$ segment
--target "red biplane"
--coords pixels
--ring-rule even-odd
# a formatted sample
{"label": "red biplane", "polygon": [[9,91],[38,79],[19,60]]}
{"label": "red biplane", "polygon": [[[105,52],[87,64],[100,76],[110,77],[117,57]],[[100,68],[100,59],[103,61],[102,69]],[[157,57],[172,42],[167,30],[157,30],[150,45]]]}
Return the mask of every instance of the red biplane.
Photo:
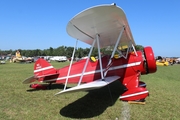
{"label": "red biplane", "polygon": [[[42,59],[37,60],[34,66],[34,75],[23,82],[24,83],[31,83],[36,81],[44,83],[50,83],[64,84],[64,89],[54,95],[59,95],[65,93],[83,90],[88,90],[97,89],[105,86],[117,80],[119,80],[126,88],[123,94],[120,95],[119,99],[125,101],[130,101],[143,100],[147,97],[149,93],[144,82],[140,81],[140,76],[144,74],[152,73],[156,72],[156,62],[154,56],[153,50],[150,46],[144,47],[144,51],[136,51],[135,47],[135,43],[128,24],[125,14],[122,9],[114,4],[109,5],[102,5],[89,8],[81,12],[74,17],[70,20],[67,26],[67,33],[73,38],[77,39],[72,56],[73,61],[78,39],[79,40],[88,44],[91,45],[91,48],[87,59],[84,59],[74,63],[71,61],[69,66],[64,67],[57,70],[46,61]],[[108,48],[106,47],[112,48],[112,54],[101,56],[101,48]],[[98,59],[91,61],[91,55],[93,48],[98,48]],[[36,89],[40,88],[41,89],[45,87],[41,84],[33,84],[29,86]],[[77,86],[73,87],[67,89],[67,83],[77,83]],[[127,46],[127,48],[123,50],[123,46]]]}

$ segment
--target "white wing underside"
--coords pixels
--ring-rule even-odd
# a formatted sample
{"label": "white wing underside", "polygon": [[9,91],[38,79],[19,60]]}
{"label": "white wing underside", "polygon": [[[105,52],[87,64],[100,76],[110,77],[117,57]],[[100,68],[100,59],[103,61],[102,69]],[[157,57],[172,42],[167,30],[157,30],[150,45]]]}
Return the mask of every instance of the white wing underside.
{"label": "white wing underside", "polygon": [[104,80],[100,79],[96,80],[92,82],[87,83],[77,86],[64,90],[57,93],[54,95],[59,95],[65,93],[73,92],[78,91],[82,91],[96,89],[103,87],[119,79],[121,77],[117,76],[112,76],[110,77],[106,77]]}
{"label": "white wing underside", "polygon": [[[95,38],[96,34],[98,34],[100,38],[100,48],[105,48],[103,47],[111,46],[115,45],[116,42],[120,32],[124,25],[125,29],[125,30],[122,35],[120,42],[120,44],[124,44],[125,42],[126,46],[129,42],[130,40],[135,46],[135,43],[130,29],[124,12],[121,8],[114,5],[100,5],[102,6],[97,6],[89,8],[81,12],[71,19],[68,24],[66,30],[67,28],[67,33],[72,37],[86,43],[90,45],[92,45],[93,42]],[[98,47],[96,43],[94,47]]]}

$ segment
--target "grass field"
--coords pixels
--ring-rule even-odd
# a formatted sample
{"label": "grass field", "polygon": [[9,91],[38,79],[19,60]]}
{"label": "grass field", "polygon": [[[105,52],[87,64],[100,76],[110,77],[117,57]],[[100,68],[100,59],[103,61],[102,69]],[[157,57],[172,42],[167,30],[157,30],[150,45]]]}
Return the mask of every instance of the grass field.
{"label": "grass field", "polygon": [[[101,89],[95,90],[88,92],[78,92],[70,94],[65,94],[58,96],[53,95],[63,89],[63,85],[53,85],[52,90],[30,90],[29,85],[21,84],[24,79],[33,75],[33,64],[29,64],[7,63],[0,66],[0,120],[34,120],[32,119],[41,120],[67,120],[74,119],[107,120],[176,120],[180,119],[180,65],[169,66],[165,67],[158,66],[158,70],[157,73],[145,75],[140,77],[142,81],[146,82],[150,95],[146,100],[146,105],[129,104],[118,100],[119,95],[121,90],[118,86],[120,85],[118,81],[113,83],[109,86],[105,87]],[[59,63],[53,62],[52,65],[56,68],[62,67],[69,62]],[[110,94],[109,90],[111,91],[111,96]]]}

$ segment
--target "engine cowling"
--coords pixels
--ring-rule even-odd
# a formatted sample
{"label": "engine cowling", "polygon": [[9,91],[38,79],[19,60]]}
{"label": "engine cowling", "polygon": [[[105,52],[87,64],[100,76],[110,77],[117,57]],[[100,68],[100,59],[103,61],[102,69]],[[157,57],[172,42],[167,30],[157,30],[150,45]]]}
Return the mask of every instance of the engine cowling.
{"label": "engine cowling", "polygon": [[152,51],[152,47],[148,46],[149,47],[144,47],[144,55],[146,60],[145,61],[146,70],[146,74],[151,73],[152,73],[156,72],[157,68],[156,63],[156,61],[153,50]]}

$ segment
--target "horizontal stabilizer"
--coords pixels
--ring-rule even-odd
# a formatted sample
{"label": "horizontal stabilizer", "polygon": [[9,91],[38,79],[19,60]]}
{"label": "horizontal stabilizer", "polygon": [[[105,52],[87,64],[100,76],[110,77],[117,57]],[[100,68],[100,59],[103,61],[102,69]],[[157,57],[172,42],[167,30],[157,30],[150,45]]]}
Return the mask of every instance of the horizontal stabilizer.
{"label": "horizontal stabilizer", "polygon": [[93,81],[93,82],[86,83],[81,85],[70,88],[59,92],[54,95],[57,95],[70,92],[81,91],[89,90],[96,89],[103,87],[119,79],[121,77],[117,76],[112,76],[104,78],[104,80],[101,79]]}
{"label": "horizontal stabilizer", "polygon": [[23,81],[23,84],[26,84],[34,82],[38,79],[34,77],[36,76],[32,76],[28,78]]}

